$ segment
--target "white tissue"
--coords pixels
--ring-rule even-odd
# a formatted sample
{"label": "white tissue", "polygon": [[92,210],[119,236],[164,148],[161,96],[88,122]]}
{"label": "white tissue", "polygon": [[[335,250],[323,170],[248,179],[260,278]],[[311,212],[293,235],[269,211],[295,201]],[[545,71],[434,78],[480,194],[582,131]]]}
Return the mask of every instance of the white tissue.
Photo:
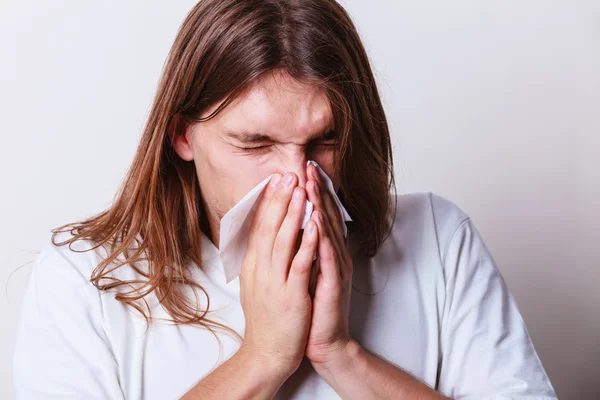
{"label": "white tissue", "polygon": [[[269,176],[250,191],[230,210],[222,218],[220,224],[219,253],[224,270],[227,283],[236,278],[241,271],[241,265],[247,248],[249,231],[251,222],[258,203],[257,201],[262,191],[268,183],[271,177]],[[352,221],[335,192],[332,181],[315,161],[309,160],[306,165],[313,164],[317,169],[320,175],[327,185],[328,189],[336,203],[344,221]],[[306,202],[304,215],[301,227],[303,229],[310,219],[313,208],[313,204],[307,200]],[[342,229],[345,238],[347,235],[347,228],[344,222]]]}

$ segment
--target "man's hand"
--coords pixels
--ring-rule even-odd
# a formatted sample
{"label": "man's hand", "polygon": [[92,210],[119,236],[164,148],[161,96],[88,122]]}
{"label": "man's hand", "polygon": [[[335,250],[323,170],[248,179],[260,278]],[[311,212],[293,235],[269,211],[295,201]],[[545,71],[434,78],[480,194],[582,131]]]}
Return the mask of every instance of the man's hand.
{"label": "man's hand", "polygon": [[319,235],[317,264],[319,269],[313,301],[313,310],[306,350],[305,354],[318,374],[343,398],[354,399],[374,398],[383,399],[448,399],[413,376],[362,348],[359,343],[352,339],[349,332],[349,312],[352,281],[353,264],[343,236],[342,226],[344,222],[336,204],[314,166],[309,165],[308,172],[307,192],[310,201],[314,204]]}
{"label": "man's hand", "polygon": [[315,368],[329,364],[340,357],[345,351],[351,340],[348,324],[353,265],[351,257],[346,247],[342,229],[343,220],[340,212],[316,169],[313,165],[309,165],[307,172],[309,179],[306,187],[309,199],[313,203],[318,227],[319,237],[317,265],[318,271],[313,302],[313,311],[306,351],[306,355]]}

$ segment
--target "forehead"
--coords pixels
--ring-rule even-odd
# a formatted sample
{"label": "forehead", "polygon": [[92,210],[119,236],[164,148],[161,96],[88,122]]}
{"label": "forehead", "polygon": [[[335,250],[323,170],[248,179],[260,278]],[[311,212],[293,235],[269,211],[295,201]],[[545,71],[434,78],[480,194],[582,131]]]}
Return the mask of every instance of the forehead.
{"label": "forehead", "polygon": [[320,134],[329,129],[333,129],[333,116],[329,100],[324,90],[318,86],[300,82],[283,73],[267,75],[252,85],[242,94],[236,98],[214,118],[216,122],[224,132],[240,130],[260,132],[275,138],[287,140],[297,137],[307,137]]}

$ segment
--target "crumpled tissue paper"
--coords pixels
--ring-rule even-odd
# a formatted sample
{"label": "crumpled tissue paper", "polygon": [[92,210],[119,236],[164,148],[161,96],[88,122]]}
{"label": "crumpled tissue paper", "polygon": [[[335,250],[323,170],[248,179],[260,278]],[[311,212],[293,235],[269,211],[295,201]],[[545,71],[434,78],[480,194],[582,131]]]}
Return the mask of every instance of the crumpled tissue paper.
{"label": "crumpled tissue paper", "polygon": [[[271,175],[253,188],[230,210],[222,217],[220,224],[219,253],[221,262],[223,266],[227,284],[240,274],[242,262],[245,255],[248,242],[249,231],[252,219],[258,203],[258,199],[262,191],[268,183],[272,175]],[[309,160],[306,165],[313,164],[326,184],[328,189],[336,203],[344,221],[352,221],[349,215],[336,194],[331,180],[328,176],[315,161]],[[301,228],[302,230],[309,220],[313,209],[313,205],[310,201],[306,200],[305,210]],[[342,227],[345,238],[347,235],[347,228],[345,222]]]}

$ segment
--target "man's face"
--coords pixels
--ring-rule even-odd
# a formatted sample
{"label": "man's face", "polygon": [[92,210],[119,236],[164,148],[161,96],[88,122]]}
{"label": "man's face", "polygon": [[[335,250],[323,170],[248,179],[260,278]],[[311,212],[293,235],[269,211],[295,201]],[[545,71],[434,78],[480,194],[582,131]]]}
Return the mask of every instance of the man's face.
{"label": "man's face", "polygon": [[[331,135],[334,128],[334,120],[329,101],[323,90],[315,86],[299,83],[283,73],[269,75],[231,103],[211,120],[191,125],[184,136],[176,139],[174,148],[183,160],[194,160],[200,186],[206,206],[213,236],[217,234],[220,220],[252,188],[273,173],[294,172],[298,178],[299,186],[304,187],[307,181],[306,168],[307,160],[315,160],[330,177],[334,178],[333,163],[337,146]],[[206,116],[219,106],[215,104],[201,116]],[[333,184],[337,191],[337,181]]]}

